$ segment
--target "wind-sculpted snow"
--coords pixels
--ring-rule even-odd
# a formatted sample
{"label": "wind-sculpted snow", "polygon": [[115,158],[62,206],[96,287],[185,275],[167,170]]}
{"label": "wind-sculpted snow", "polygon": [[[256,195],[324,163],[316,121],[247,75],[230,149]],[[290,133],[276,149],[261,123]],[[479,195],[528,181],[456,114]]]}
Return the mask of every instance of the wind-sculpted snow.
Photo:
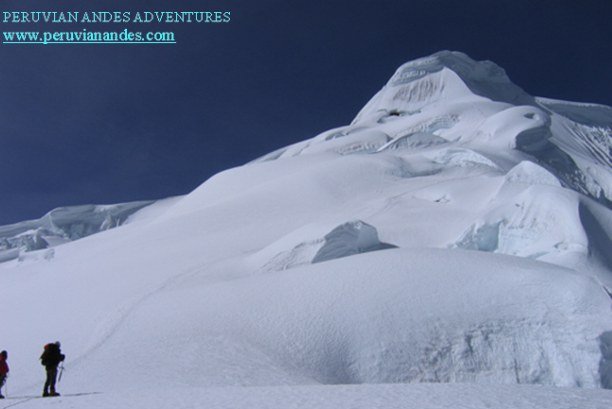
{"label": "wind-sculpted snow", "polygon": [[355,121],[357,123],[379,110],[386,109],[416,111],[432,103],[460,98],[470,94],[502,102],[522,105],[535,103],[534,99],[510,81],[502,68],[489,61],[476,62],[463,53],[443,51],[430,56],[415,60],[403,65],[398,69],[385,86],[362,110]]}
{"label": "wind-sculpted snow", "polygon": [[[60,338],[68,353],[67,372],[74,389],[111,391],[222,386],[253,386],[403,382],[463,382],[492,385],[524,383],[573,387],[610,388],[610,346],[612,291],[612,230],[609,108],[530,97],[511,83],[502,69],[489,62],[477,62],[460,53],[444,52],[402,66],[386,86],[365,106],[353,122],[276,151],[246,165],[221,172],[185,196],[157,203],[133,214],[120,227],[56,246],[40,225],[28,222],[0,230],[29,252],[7,243],[0,255],[2,347],[11,351],[11,364],[21,372],[11,379],[13,391],[37,390],[41,370],[35,358],[44,342]],[[53,237],[65,241],[116,223],[89,222],[70,216]],[[53,299],[53,314],[41,313],[40,303]]]}
{"label": "wind-sculpted snow", "polygon": [[[523,162],[509,172],[497,196],[491,202],[483,218],[473,224],[456,243],[457,247],[476,250],[496,252],[530,258],[539,258],[558,252],[566,252],[588,254],[589,246],[586,234],[582,225],[578,210],[579,203],[574,193],[563,189],[550,174],[535,165],[528,165]],[[530,181],[524,171],[530,171]]]}
{"label": "wind-sculpted snow", "polygon": [[[591,104],[582,104],[531,97],[512,83],[501,68],[489,61],[475,62],[462,53],[444,51],[406,64],[399,68],[382,90],[363,108],[351,125],[291,147],[276,156],[268,156],[267,159],[334,151],[343,154],[357,154],[381,152],[390,149],[422,149],[445,143],[460,145],[461,149],[470,148],[495,162],[493,156],[509,161],[506,171],[523,160],[531,160],[547,168],[565,186],[591,197],[612,208],[612,108]],[[343,137],[340,150],[334,139]],[[371,135],[379,135],[375,142]],[[369,135],[369,142],[363,135]]]}
{"label": "wind-sculpted snow", "polygon": [[602,354],[602,358],[600,362],[599,371],[601,377],[601,381],[602,387],[608,389],[612,389],[612,331],[604,332],[600,337],[600,346]]}
{"label": "wind-sculpted snow", "polygon": [[[461,251],[392,249],[363,254],[223,283],[211,286],[193,275],[146,299],[127,319],[121,330],[88,359],[90,367],[78,366],[71,370],[83,385],[99,385],[96,375],[112,357],[121,354],[122,360],[114,362],[114,379],[102,381],[117,388],[126,381],[123,377],[134,373],[146,385],[250,385],[310,383],[339,384],[395,382],[440,382],[531,383],[564,386],[596,387],[600,385],[599,365],[602,357],[598,337],[611,325],[609,314],[610,300],[595,281],[559,267],[515,258]],[[146,359],[151,350],[167,352],[157,358],[167,377],[161,380]],[[252,370],[261,371],[258,377],[249,374]],[[146,325],[152,319],[156,325]]]}
{"label": "wind-sculpted snow", "polygon": [[266,272],[285,270],[300,265],[317,263],[368,252],[396,247],[389,244],[380,242],[376,229],[367,223],[358,220],[341,224],[322,236],[321,231],[325,230],[325,226],[307,226],[282,238],[259,252],[253,256],[253,261],[262,265],[261,270]]}
{"label": "wind-sculpted snow", "polygon": [[532,162],[526,161],[522,161],[508,172],[505,177],[505,180],[510,183],[520,183],[528,185],[547,185],[557,187],[561,187],[559,180],[552,174],[545,169]]}
{"label": "wind-sculpted snow", "polygon": [[153,203],[152,201],[141,201],[114,205],[88,205],[65,207],[54,209],[39,219],[27,221],[5,226],[0,226],[0,262],[10,260],[18,257],[20,253],[44,249],[75,240],[116,227],[124,223],[130,215]]}
{"label": "wind-sculpted snow", "polygon": [[[590,164],[596,170],[592,170],[588,167],[586,172],[578,166],[574,157],[563,150],[556,144],[551,141],[553,135],[549,126],[543,126],[526,130],[517,135],[516,140],[516,148],[534,157],[541,163],[550,169],[568,186],[581,193],[586,194],[601,200],[605,203],[609,202],[610,192],[610,188],[609,184],[610,180],[609,165],[603,163],[602,165],[608,172],[601,173],[597,172],[598,165],[597,162]],[[604,162],[610,160],[603,157]],[[597,152],[596,148],[592,149]]]}
{"label": "wind-sculpted snow", "polygon": [[587,103],[581,103],[537,97],[536,99],[539,104],[554,112],[567,118],[577,123],[606,128],[612,128],[612,107],[597,104]]}
{"label": "wind-sculpted snow", "polygon": [[415,133],[410,133],[404,136],[398,137],[389,142],[378,149],[379,152],[388,149],[399,149],[406,148],[410,149],[427,148],[431,146],[446,143],[446,140],[432,133],[427,133],[417,132]]}
{"label": "wind-sculpted snow", "polygon": [[[588,200],[582,200],[579,206],[579,213],[580,219],[589,243],[589,252],[592,257],[601,261],[606,266],[608,270],[612,270],[612,252],[609,250],[612,249],[612,215],[587,199]],[[612,298],[612,285],[610,285],[608,290]]]}

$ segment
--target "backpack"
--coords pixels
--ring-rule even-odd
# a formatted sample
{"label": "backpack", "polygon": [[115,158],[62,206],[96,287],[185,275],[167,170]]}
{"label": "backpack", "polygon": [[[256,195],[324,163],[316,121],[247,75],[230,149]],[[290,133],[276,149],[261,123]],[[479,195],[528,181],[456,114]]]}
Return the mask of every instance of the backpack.
{"label": "backpack", "polygon": [[55,345],[53,344],[47,344],[44,346],[44,350],[40,358],[41,360],[41,364],[44,366],[49,366],[50,364],[49,360],[52,354],[52,350]]}

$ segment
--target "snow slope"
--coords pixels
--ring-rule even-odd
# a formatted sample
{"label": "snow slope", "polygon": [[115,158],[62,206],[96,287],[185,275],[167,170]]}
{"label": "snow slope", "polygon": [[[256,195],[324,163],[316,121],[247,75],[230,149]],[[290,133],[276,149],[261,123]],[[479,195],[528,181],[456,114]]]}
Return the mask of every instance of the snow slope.
{"label": "snow slope", "polygon": [[187,388],[165,389],[160,395],[159,390],[149,390],[134,392],[125,391],[81,396],[54,398],[52,403],[47,399],[34,399],[20,396],[5,402],[7,406],[13,404],[22,409],[48,408],[51,403],[63,408],[75,408],[102,409],[127,407],[126,401],[131,409],[181,409],[202,408],[233,409],[238,407],[253,408],[287,409],[300,408],[327,409],[415,408],[428,409],[454,409],[458,408],[481,409],[539,409],[549,407],[557,409],[608,409],[612,392],[574,389],[526,386],[489,386],[484,389],[481,385],[467,384],[388,384],[384,385],[366,385],[267,387]]}
{"label": "snow slope", "polygon": [[[612,400],[610,393],[498,386],[514,384],[535,384],[561,387],[612,388],[611,244],[612,232],[610,145],[612,122],[609,108],[533,98],[509,81],[502,69],[490,62],[477,62],[458,52],[442,52],[405,64],[348,126],[331,130],[237,168],[217,174],[188,195],[135,212],[126,225],[55,247],[53,257],[45,257],[44,249],[0,264],[2,347],[9,350],[13,371],[10,388],[17,393],[39,392],[42,369],[36,359],[44,342],[60,339],[67,354],[65,391],[109,391],[111,395],[82,397],[94,407],[102,402],[130,402],[135,408],[150,401],[135,398],[147,390],[168,390],[172,397],[186,391],[186,403],[206,395],[220,406],[250,402],[274,408],[288,394],[313,407],[321,395],[333,402],[364,394],[372,406],[396,407],[393,399],[376,400],[382,390],[409,402],[411,393],[438,394],[431,407],[443,407],[453,388],[466,388],[468,406],[486,407],[488,396],[517,396],[515,407],[543,407],[540,397],[561,393],[570,407],[594,407]],[[392,386],[372,383],[461,382],[480,386]],[[321,384],[361,384],[324,389]]]}

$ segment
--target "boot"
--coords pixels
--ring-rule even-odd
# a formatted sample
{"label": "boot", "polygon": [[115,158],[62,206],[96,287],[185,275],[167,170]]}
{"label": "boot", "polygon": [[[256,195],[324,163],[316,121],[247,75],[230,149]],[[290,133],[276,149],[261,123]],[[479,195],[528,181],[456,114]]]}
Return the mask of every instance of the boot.
{"label": "boot", "polygon": [[42,396],[42,397],[46,397],[50,396],[48,391],[46,390],[44,390]]}
{"label": "boot", "polygon": [[59,396],[60,396],[60,394],[54,390],[52,390],[49,395],[50,396],[54,397]]}

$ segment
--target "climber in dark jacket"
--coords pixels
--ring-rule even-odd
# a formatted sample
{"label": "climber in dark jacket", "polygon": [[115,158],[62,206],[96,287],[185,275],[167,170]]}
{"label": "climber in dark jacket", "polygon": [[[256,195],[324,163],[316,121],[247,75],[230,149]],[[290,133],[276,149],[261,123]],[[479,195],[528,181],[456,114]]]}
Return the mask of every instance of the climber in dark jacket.
{"label": "climber in dark jacket", "polygon": [[64,361],[65,355],[61,353],[60,349],[61,345],[59,341],[57,342],[45,345],[43,354],[40,357],[42,365],[46,367],[46,380],[44,386],[43,397],[52,396],[59,396],[55,389],[57,374],[57,368],[60,362]]}

